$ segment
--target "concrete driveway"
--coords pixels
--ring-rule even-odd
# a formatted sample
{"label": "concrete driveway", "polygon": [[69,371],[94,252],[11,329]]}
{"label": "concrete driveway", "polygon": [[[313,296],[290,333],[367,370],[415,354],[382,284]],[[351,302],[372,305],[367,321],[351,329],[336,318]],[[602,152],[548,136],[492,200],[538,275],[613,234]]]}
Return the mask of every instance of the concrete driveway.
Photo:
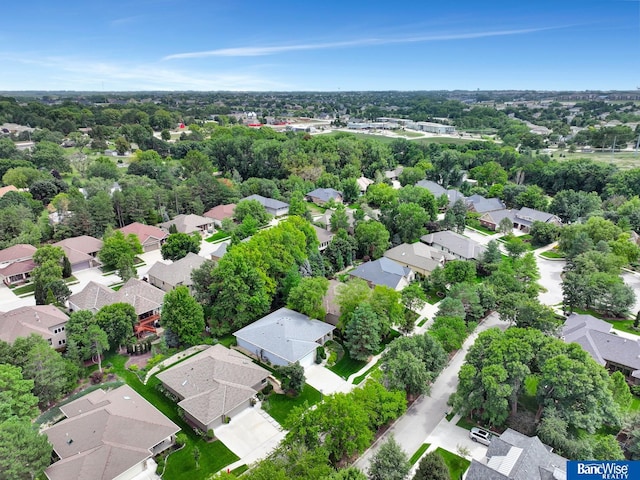
{"label": "concrete driveway", "polygon": [[241,463],[248,464],[255,462],[267,456],[281,441],[284,437],[285,433],[276,421],[260,408],[259,404],[254,407],[247,409],[231,419],[230,423],[217,427],[214,431],[216,437],[241,459]]}
{"label": "concrete driveway", "polygon": [[451,422],[447,421],[446,417],[442,419],[433,432],[427,438],[425,443],[430,443],[431,445],[428,451],[440,447],[457,454],[458,447],[460,446],[468,448],[471,457],[480,461],[486,456],[487,446],[472,441],[469,436],[469,431],[456,425],[460,416],[456,415]]}
{"label": "concrete driveway", "polygon": [[339,392],[344,393],[350,392],[355,386],[333,372],[321,365],[314,364],[305,368],[306,383],[318,390],[323,394],[327,395]]}

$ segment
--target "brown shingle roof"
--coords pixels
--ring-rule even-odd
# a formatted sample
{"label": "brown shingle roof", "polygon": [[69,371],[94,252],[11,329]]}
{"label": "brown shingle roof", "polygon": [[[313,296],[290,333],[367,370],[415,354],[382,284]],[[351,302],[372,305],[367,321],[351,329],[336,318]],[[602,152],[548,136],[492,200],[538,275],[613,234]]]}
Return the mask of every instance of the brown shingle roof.
{"label": "brown shingle roof", "polygon": [[19,337],[26,337],[33,333],[40,335],[47,339],[53,336],[50,328],[66,323],[69,317],[53,305],[40,305],[38,306],[26,306],[15,309],[5,313],[0,313],[0,340],[12,343]]}
{"label": "brown shingle roof", "polygon": [[203,214],[203,216],[211,218],[220,221],[226,218],[232,217],[236,204],[228,204],[224,205],[219,205],[211,209]]}
{"label": "brown shingle roof", "polygon": [[121,228],[118,230],[126,235],[131,234],[137,235],[142,246],[159,242],[165,239],[168,235],[168,233],[157,227],[143,224],[138,222],[133,223]]}
{"label": "brown shingle roof", "polygon": [[164,297],[164,292],[149,284],[137,279],[133,278],[128,281],[116,292],[105,286],[92,281],[87,284],[83,290],[69,297],[69,303],[74,305],[81,310],[90,310],[96,312],[104,306],[122,302],[132,305],[138,315],[157,309],[162,305]]}
{"label": "brown shingle roof", "polygon": [[22,259],[31,258],[36,251],[36,247],[28,244],[18,244],[0,251],[0,264],[3,263],[13,262]]}
{"label": "brown shingle roof", "polygon": [[53,244],[55,246],[61,247],[64,251],[72,266],[85,261],[94,259],[93,255],[101,249],[103,245],[103,241],[93,237],[84,235],[81,236],[69,238]]}
{"label": "brown shingle roof", "polygon": [[50,480],[111,480],[151,456],[151,449],[180,430],[177,426],[130,387],[125,385],[111,391],[97,390],[78,400],[69,403],[61,409],[68,418],[44,431],[61,460],[50,466],[45,473]]}

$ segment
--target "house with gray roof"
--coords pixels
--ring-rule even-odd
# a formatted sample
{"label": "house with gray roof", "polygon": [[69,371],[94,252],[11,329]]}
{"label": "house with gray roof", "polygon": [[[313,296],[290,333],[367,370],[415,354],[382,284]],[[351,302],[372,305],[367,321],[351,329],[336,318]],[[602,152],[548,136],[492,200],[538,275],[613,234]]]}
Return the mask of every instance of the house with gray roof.
{"label": "house with gray roof", "polygon": [[57,458],[44,472],[48,480],[127,480],[141,477],[145,474],[152,479],[156,469],[153,457],[172,446],[180,428],[129,386],[124,385],[109,391],[98,389],[59,408],[67,418],[44,430]]}
{"label": "house with gray roof", "polygon": [[374,181],[366,177],[362,176],[356,180],[361,194],[364,194],[369,186],[375,183]]}
{"label": "house with gray roof", "polygon": [[190,358],[161,372],[157,376],[167,390],[178,399],[178,406],[183,409],[186,419],[204,432],[224,424],[225,416],[231,418],[250,406],[251,399],[266,385],[270,372],[251,361],[251,359],[239,352],[217,344],[204,350]]}
{"label": "house with gray roof", "polygon": [[466,480],[566,480],[566,459],[552,452],[552,448],[542,443],[537,436],[529,437],[509,428],[503,434],[492,439],[487,451],[486,460],[480,461],[473,459],[469,468],[463,477]]}
{"label": "house with gray roof", "polygon": [[501,200],[497,198],[485,198],[483,195],[475,194],[465,199],[467,204],[470,211],[482,214],[491,211],[500,210],[505,208],[505,204]]}
{"label": "house with gray roof", "polygon": [[317,205],[323,205],[329,201],[332,200],[337,203],[342,203],[343,199],[342,193],[332,188],[318,188],[306,194],[306,198]]}
{"label": "house with gray roof", "polygon": [[454,258],[462,260],[476,260],[486,251],[486,247],[482,245],[474,240],[452,231],[446,230],[422,236],[420,241],[432,247],[443,251],[453,256]]}
{"label": "house with gray roof", "polygon": [[152,266],[148,272],[148,280],[151,285],[164,291],[168,292],[181,285],[187,286],[191,290],[193,283],[191,277],[191,272],[201,266],[206,260],[205,258],[190,252],[185,257],[169,264],[158,261]]}
{"label": "house with gray roof", "polygon": [[275,217],[283,216],[288,214],[289,208],[289,204],[275,199],[264,197],[260,195],[255,194],[244,198],[241,200],[255,200],[262,204],[265,208],[267,212]]}
{"label": "house with gray roof", "polygon": [[319,244],[318,246],[318,250],[321,251],[325,250],[329,245],[335,234],[329,230],[325,228],[318,227],[317,225],[312,225],[312,226],[316,232]]}
{"label": "house with gray roof", "polygon": [[334,326],[318,320],[312,319],[305,315],[286,308],[282,308],[233,333],[237,340],[237,345],[257,357],[274,365],[283,366],[298,362],[305,367],[314,363],[317,346],[323,345],[333,337]]}
{"label": "house with gray roof", "polygon": [[640,384],[640,342],[616,335],[612,331],[612,325],[593,316],[572,313],[566,320],[562,330],[562,339],[567,343],[577,343],[593,357],[595,361],[612,372],[619,371],[624,374],[628,382],[634,384]]}
{"label": "house with gray roof", "polygon": [[14,309],[4,313],[0,312],[0,340],[7,342],[12,344],[18,337],[27,337],[32,334],[36,334],[44,338],[54,349],[64,349],[66,346],[66,334],[65,327],[69,317],[58,308],[53,305],[37,305],[35,306],[25,306]]}
{"label": "house with gray roof", "polygon": [[384,257],[392,260],[401,265],[410,269],[416,274],[427,277],[435,268],[444,266],[445,261],[452,260],[454,257],[441,250],[432,247],[421,242],[416,242],[411,244],[403,243],[384,252]]}
{"label": "house with gray roof", "polygon": [[550,223],[560,226],[562,223],[560,218],[555,215],[526,207],[519,210],[515,209],[504,209],[491,211],[487,212],[480,216],[479,221],[485,227],[495,231],[498,227],[500,223],[504,218],[508,218],[513,224],[513,228],[527,232],[529,232],[534,221],[539,221],[545,223]]}
{"label": "house with gray roof", "polygon": [[465,201],[465,197],[462,193],[457,190],[453,189],[446,189],[440,185],[435,182],[428,180],[420,180],[415,185],[420,187],[425,188],[431,192],[436,198],[436,199],[440,197],[444,194],[447,196],[449,205],[453,205],[457,200]]}
{"label": "house with gray roof", "polygon": [[350,276],[363,279],[373,288],[377,285],[384,285],[398,291],[402,290],[414,280],[415,274],[410,268],[402,265],[386,257],[383,257],[374,261],[365,262],[349,272]]}

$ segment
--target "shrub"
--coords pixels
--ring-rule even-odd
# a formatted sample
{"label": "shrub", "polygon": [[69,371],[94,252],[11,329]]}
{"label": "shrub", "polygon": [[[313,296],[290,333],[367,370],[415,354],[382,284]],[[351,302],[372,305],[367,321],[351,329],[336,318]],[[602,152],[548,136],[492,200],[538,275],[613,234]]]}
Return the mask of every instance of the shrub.
{"label": "shrub", "polygon": [[207,432],[207,437],[209,440],[213,440],[214,438],[214,431],[213,429],[209,429]]}
{"label": "shrub", "polygon": [[91,383],[94,385],[100,384],[103,380],[104,376],[104,372],[96,371],[90,375]]}
{"label": "shrub", "polygon": [[265,395],[269,395],[272,392],[274,388],[272,384],[270,383],[269,383],[262,389],[262,393]]}
{"label": "shrub", "polygon": [[176,436],[175,442],[176,446],[181,447],[186,443],[187,439],[187,437],[185,433],[179,432]]}
{"label": "shrub", "polygon": [[139,366],[135,364],[133,364],[129,366],[128,369],[133,372],[137,372],[139,370]]}

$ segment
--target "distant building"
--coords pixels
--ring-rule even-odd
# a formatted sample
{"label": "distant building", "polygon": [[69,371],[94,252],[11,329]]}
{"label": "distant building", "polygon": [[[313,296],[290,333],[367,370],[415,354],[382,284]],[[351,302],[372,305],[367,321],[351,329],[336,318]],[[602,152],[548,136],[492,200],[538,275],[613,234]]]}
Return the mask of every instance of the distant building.
{"label": "distant building", "polygon": [[432,271],[438,267],[443,267],[446,261],[455,258],[440,249],[434,248],[422,242],[416,242],[411,244],[403,243],[384,252],[384,257],[394,261],[401,265],[410,268],[414,273],[424,277],[429,276]]}
{"label": "distant building", "polygon": [[289,204],[275,199],[264,197],[260,195],[255,194],[244,198],[241,200],[255,200],[262,204],[270,215],[277,217],[287,215],[289,210]]}
{"label": "distant building", "polygon": [[306,194],[307,199],[317,205],[323,205],[331,200],[337,203],[343,203],[343,198],[342,193],[332,188],[318,188]]}
{"label": "distant building", "polygon": [[202,215],[205,217],[211,218],[214,222],[214,223],[218,228],[222,226],[222,221],[226,218],[232,218],[235,210],[236,204],[227,204],[225,205],[219,205],[209,210]]}
{"label": "distant building", "polygon": [[513,224],[513,229],[521,230],[525,232],[529,232],[534,221],[539,221],[543,223],[550,223],[558,226],[562,224],[561,219],[553,214],[533,209],[526,207],[519,210],[515,209],[511,210],[507,209],[496,210],[487,212],[480,216],[479,220],[482,225],[492,230],[497,230],[500,223],[504,218],[508,218]]}
{"label": "distant building", "polygon": [[124,235],[133,234],[137,236],[142,246],[143,251],[147,252],[160,249],[162,244],[166,241],[168,233],[157,227],[143,224],[138,222],[135,222],[119,229]]}
{"label": "distant building", "polygon": [[402,265],[386,257],[383,257],[377,260],[363,263],[349,272],[350,276],[363,279],[372,287],[379,285],[383,285],[391,288],[397,291],[401,290],[411,283],[415,277],[415,273],[408,267]]}
{"label": "distant building", "polygon": [[416,122],[413,124],[406,127],[409,128],[429,133],[440,134],[440,135],[447,134],[455,134],[456,130],[454,126],[447,125],[431,122]]}
{"label": "distant building", "polygon": [[172,220],[159,224],[159,227],[168,232],[170,231],[172,225],[175,225],[177,232],[189,234],[198,232],[202,235],[208,233],[212,233],[214,230],[214,222],[212,218],[193,214],[180,214],[173,218]]}
{"label": "distant building", "polygon": [[18,244],[0,251],[0,277],[5,284],[9,286],[26,282],[30,277],[31,273],[36,266],[32,258],[37,249],[33,246],[28,244]]}
{"label": "distant building", "polygon": [[415,184],[420,187],[425,188],[431,192],[437,199],[443,195],[446,195],[448,199],[449,205],[453,205],[457,200],[465,201],[465,197],[462,193],[457,190],[453,189],[446,189],[440,185],[435,182],[428,180],[421,180]]}
{"label": "distant building", "polygon": [[54,245],[62,248],[70,263],[74,273],[78,271],[102,265],[97,257],[98,253],[102,248],[103,241],[93,237],[84,235],[77,237],[72,237],[53,244]]}

